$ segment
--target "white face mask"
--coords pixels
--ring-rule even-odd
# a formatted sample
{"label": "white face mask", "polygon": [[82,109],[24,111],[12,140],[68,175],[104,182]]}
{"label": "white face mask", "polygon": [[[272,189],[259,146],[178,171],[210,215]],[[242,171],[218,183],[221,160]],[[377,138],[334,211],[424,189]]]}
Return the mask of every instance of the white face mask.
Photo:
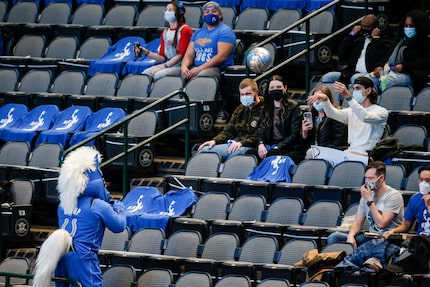
{"label": "white face mask", "polygon": [[168,22],[170,23],[176,20],[175,13],[174,11],[166,11],[164,14],[164,19]]}
{"label": "white face mask", "polygon": [[381,176],[382,175],[378,176],[374,181],[366,181],[366,184],[369,188],[370,189],[373,191],[377,189],[377,187],[378,189],[380,185],[378,184],[377,186],[377,182]]}
{"label": "white face mask", "polygon": [[430,184],[424,181],[423,181],[419,183],[419,189],[420,193],[424,195],[430,193]]}
{"label": "white face mask", "polygon": [[364,100],[365,100],[366,96],[363,96],[363,94],[361,90],[353,90],[353,94],[352,95],[355,100],[359,103],[361,104]]}
{"label": "white face mask", "polygon": [[244,105],[245,107],[249,107],[253,105],[254,103],[254,96],[250,95],[252,96],[240,96],[240,100],[243,106]]}

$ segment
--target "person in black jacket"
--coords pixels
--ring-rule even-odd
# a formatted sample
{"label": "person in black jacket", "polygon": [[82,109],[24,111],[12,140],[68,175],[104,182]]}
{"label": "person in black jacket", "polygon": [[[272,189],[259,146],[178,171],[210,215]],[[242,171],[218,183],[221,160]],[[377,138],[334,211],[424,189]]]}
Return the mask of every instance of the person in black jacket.
{"label": "person in black jacket", "polygon": [[417,10],[410,10],[405,16],[399,26],[400,29],[399,34],[401,38],[393,48],[391,54],[386,62],[379,62],[374,71],[368,75],[374,82],[377,87],[382,91],[394,86],[412,86],[416,92],[423,88],[426,84],[429,73],[430,61],[430,38],[428,37],[430,32],[430,19],[424,12]]}
{"label": "person in black jacket", "polygon": [[[311,109],[312,117],[311,121],[304,119],[302,121],[301,137],[302,145],[305,147],[310,147],[311,145],[315,145],[338,149],[343,150],[347,148],[347,125],[327,117],[324,111],[322,102],[313,102],[310,108]],[[320,91],[328,96],[330,102],[334,105],[334,100],[329,87],[322,85],[314,89],[313,93],[317,91]],[[312,158],[311,149],[306,154],[306,158]]]}
{"label": "person in black jacket", "polygon": [[286,81],[279,75],[273,75],[269,83],[267,97],[260,124],[258,142],[258,155],[261,160],[269,156],[276,155],[289,155],[296,164],[304,159],[304,150],[300,144],[300,126],[302,118],[302,114],[298,104],[288,98]]}
{"label": "person in black jacket", "polygon": [[339,80],[345,84],[353,83],[355,78],[362,76],[373,71],[376,67],[377,63],[384,62],[388,59],[388,53],[392,47],[392,42],[382,35],[380,30],[377,26],[378,22],[377,18],[374,14],[369,14],[364,17],[359,25],[354,26],[350,33],[343,38],[338,49],[338,55],[339,59],[337,71],[328,72],[322,77],[321,82],[332,83]]}

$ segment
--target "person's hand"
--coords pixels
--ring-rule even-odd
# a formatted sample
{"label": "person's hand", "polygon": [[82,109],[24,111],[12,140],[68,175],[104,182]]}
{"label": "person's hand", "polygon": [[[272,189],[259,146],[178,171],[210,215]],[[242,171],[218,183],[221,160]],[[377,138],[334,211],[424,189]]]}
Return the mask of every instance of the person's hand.
{"label": "person's hand", "polygon": [[228,148],[227,151],[230,154],[238,150],[242,147],[242,143],[238,141],[234,141],[236,142],[231,143]]}
{"label": "person's hand", "polygon": [[198,151],[202,151],[200,150],[202,149],[206,146],[208,146],[209,149],[213,147],[216,143],[215,140],[209,140],[211,141],[207,141],[203,143],[198,147]]}
{"label": "person's hand", "polygon": [[360,190],[361,196],[362,197],[367,201],[371,201],[372,199],[372,190],[366,185],[368,184],[363,184],[365,185],[362,185]]}
{"label": "person's hand", "polygon": [[353,248],[357,248],[357,243],[354,236],[350,235],[348,235],[346,242],[350,243],[355,247]]}
{"label": "person's hand", "polygon": [[262,159],[266,158],[267,154],[267,150],[264,144],[259,144],[258,149],[258,154],[261,159]]}
{"label": "person's hand", "polygon": [[312,95],[307,98],[307,100],[310,105],[314,103],[314,102],[321,101],[326,101],[328,100],[328,96],[320,91],[315,91]]}
{"label": "person's hand", "polygon": [[353,37],[354,36],[361,30],[361,25],[355,25],[351,31],[350,33]]}
{"label": "person's hand", "polygon": [[191,77],[190,69],[187,67],[181,67],[181,77],[184,79],[190,79]]}
{"label": "person's hand", "polygon": [[392,72],[393,71],[398,72],[402,72],[403,70],[403,64],[398,64],[391,67]]}
{"label": "person's hand", "polygon": [[390,235],[394,233],[394,229],[390,229],[392,230],[385,231],[382,236],[383,236],[383,238],[387,239]]}
{"label": "person's hand", "polygon": [[382,76],[384,69],[385,68],[378,66],[380,67],[376,67],[374,71],[371,74],[372,77],[376,77],[379,78],[381,74]]}
{"label": "person's hand", "polygon": [[379,38],[381,34],[381,33],[380,29],[376,27],[376,28],[373,29],[371,33],[371,38]]}
{"label": "person's hand", "polygon": [[306,119],[303,119],[302,122],[302,129],[303,131],[307,131],[312,130],[312,122]]}
{"label": "person's hand", "polygon": [[346,85],[340,82],[337,81],[332,84],[334,92],[339,94],[346,98],[350,96],[350,94]]}
{"label": "person's hand", "polygon": [[193,67],[193,68],[189,70],[188,78],[193,78],[197,76],[201,71],[202,69],[199,67]]}

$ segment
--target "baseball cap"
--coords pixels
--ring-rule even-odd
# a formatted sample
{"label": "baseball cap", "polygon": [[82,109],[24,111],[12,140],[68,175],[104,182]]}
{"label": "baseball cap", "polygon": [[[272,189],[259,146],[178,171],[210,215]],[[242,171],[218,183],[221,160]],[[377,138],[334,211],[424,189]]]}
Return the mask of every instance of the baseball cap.
{"label": "baseball cap", "polygon": [[372,89],[374,88],[374,84],[373,81],[366,77],[359,77],[354,80],[354,84],[357,84],[362,85],[366,88],[367,88],[371,87]]}
{"label": "baseball cap", "polygon": [[220,11],[221,13],[221,9],[220,5],[216,2],[214,1],[210,1],[208,2],[203,5],[203,10],[210,8],[214,8]]}

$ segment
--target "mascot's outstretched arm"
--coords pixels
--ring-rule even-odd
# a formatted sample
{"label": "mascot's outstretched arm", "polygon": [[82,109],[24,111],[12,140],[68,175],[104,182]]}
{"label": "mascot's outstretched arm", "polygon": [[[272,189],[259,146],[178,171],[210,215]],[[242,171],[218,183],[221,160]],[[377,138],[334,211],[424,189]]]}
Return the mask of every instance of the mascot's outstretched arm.
{"label": "mascot's outstretched arm", "polygon": [[[84,146],[73,151],[66,157],[60,170],[57,187],[59,194],[60,203],[57,211],[60,229],[51,234],[43,244],[37,257],[33,287],[49,287],[52,276],[65,277],[79,281],[85,287],[102,287],[102,274],[97,254],[103,239],[105,227],[114,232],[122,232],[126,227],[126,219],[123,206],[121,202],[110,203],[110,196],[105,186],[103,176],[99,167],[101,156],[94,147]],[[57,282],[55,286],[62,286],[65,284]]]}

